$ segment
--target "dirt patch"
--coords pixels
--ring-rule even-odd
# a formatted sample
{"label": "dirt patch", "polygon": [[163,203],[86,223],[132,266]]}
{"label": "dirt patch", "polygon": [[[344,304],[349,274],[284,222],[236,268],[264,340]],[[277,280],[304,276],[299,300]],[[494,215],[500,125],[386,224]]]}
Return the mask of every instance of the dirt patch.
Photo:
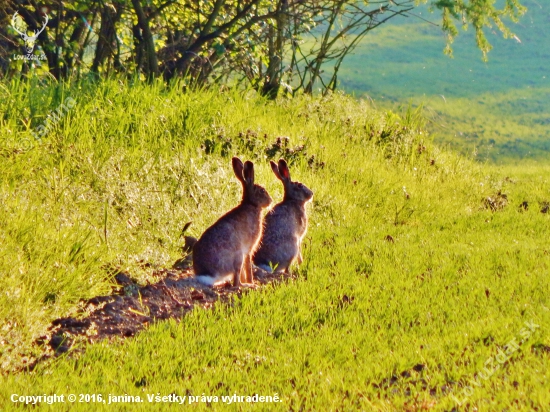
{"label": "dirt patch", "polygon": [[493,212],[495,212],[503,209],[507,206],[508,202],[508,198],[506,194],[502,193],[500,190],[497,194],[484,198],[483,201],[485,208],[489,209]]}
{"label": "dirt patch", "polygon": [[521,212],[525,212],[529,210],[529,205],[528,201],[523,201],[520,205],[518,209]]}
{"label": "dirt patch", "polygon": [[[190,259],[183,259],[176,262],[173,269],[164,269],[155,274],[162,280],[154,284],[140,286],[125,273],[118,273],[115,277],[118,286],[111,295],[95,297],[86,301],[77,315],[54,320],[50,326],[48,334],[39,338],[35,343],[44,349],[44,355],[25,368],[32,370],[42,361],[68,352],[76,342],[86,342],[90,343],[104,339],[132,337],[149,325],[167,319],[180,319],[197,305],[206,308],[212,307],[216,301],[229,302],[234,298],[249,291],[227,285],[214,288],[202,285],[195,280],[189,267]],[[289,274],[271,274],[257,268],[254,273],[258,288],[266,284],[291,278]]]}

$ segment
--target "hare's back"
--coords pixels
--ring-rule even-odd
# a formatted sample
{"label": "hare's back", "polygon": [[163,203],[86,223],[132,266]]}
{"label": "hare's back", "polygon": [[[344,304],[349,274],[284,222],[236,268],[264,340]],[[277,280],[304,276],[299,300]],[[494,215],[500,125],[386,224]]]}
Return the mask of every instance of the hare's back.
{"label": "hare's back", "polygon": [[220,219],[207,229],[199,239],[195,246],[200,248],[205,247],[210,248],[224,248],[228,245],[238,242],[239,238],[238,227],[238,221],[234,219]]}

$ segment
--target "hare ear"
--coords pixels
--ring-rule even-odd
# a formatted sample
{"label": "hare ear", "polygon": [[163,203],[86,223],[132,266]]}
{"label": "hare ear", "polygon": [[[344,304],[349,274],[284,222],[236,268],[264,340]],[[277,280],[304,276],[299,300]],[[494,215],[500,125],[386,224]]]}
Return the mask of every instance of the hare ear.
{"label": "hare ear", "polygon": [[244,164],[244,170],[243,172],[244,180],[246,184],[252,186],[254,183],[254,166],[252,162],[247,160]]}
{"label": "hare ear", "polygon": [[242,161],[237,157],[233,157],[232,160],[232,164],[234,172],[238,180],[242,182],[244,184],[245,182],[243,172],[244,167]]}
{"label": "hare ear", "polygon": [[284,181],[284,179],[279,172],[278,166],[275,162],[271,161],[270,162],[270,163],[272,170],[275,175],[279,180]]}
{"label": "hare ear", "polygon": [[290,174],[287,163],[286,162],[284,159],[280,159],[278,163],[278,168],[279,174],[284,178],[280,180],[286,180],[290,182],[291,181]]}

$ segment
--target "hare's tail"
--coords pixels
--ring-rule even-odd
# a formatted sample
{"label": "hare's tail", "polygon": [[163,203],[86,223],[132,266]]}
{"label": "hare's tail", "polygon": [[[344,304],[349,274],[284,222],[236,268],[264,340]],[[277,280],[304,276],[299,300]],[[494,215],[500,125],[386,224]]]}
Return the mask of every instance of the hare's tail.
{"label": "hare's tail", "polygon": [[205,285],[209,286],[213,286],[231,281],[233,277],[231,274],[225,276],[219,277],[208,275],[196,275],[195,278],[197,281]]}

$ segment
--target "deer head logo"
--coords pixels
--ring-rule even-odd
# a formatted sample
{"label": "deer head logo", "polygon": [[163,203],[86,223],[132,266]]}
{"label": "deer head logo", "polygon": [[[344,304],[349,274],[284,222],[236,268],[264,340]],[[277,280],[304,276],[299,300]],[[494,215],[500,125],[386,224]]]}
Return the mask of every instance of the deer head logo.
{"label": "deer head logo", "polygon": [[12,18],[12,26],[17,33],[21,36],[25,43],[25,47],[27,54],[31,55],[35,47],[35,43],[38,37],[46,27],[49,19],[46,13],[45,15],[45,20],[43,25],[41,29],[33,31],[33,34],[30,36],[24,31],[19,30],[16,25],[16,18],[19,12],[16,12]]}

